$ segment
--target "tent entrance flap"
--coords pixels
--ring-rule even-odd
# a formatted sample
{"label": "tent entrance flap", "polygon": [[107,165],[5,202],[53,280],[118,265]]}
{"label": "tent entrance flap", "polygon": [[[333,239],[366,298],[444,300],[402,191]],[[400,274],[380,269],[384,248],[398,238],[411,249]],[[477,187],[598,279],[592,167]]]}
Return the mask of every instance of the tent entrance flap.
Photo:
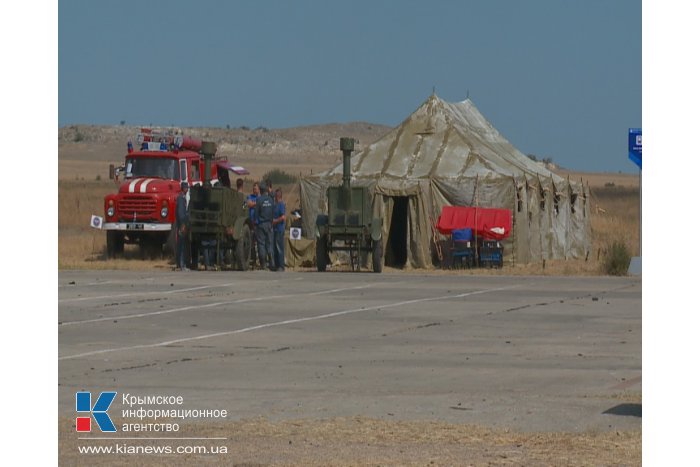
{"label": "tent entrance flap", "polygon": [[405,267],[407,261],[408,255],[407,247],[408,243],[408,214],[409,196],[391,196],[393,203],[389,232],[385,249],[385,265],[396,268],[401,268]]}

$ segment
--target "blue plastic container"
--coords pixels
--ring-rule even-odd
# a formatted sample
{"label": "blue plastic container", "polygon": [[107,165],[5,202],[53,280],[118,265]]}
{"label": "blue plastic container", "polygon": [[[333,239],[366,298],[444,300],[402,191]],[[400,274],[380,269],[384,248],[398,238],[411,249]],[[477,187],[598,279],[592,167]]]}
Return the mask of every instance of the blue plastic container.
{"label": "blue plastic container", "polygon": [[460,242],[465,242],[473,240],[473,233],[471,228],[466,228],[464,229],[456,229],[452,231],[452,237],[453,241]]}

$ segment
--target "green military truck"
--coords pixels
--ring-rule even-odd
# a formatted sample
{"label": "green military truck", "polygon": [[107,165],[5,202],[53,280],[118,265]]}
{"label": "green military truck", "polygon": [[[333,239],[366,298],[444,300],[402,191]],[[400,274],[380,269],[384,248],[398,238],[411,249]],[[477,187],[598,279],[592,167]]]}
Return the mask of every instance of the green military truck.
{"label": "green military truck", "polygon": [[[205,170],[205,178],[202,185],[192,187],[190,194],[189,208],[190,216],[191,267],[196,270],[198,266],[199,254],[203,249],[208,249],[214,264],[221,268],[230,268],[244,271],[249,268],[251,245],[252,238],[248,210],[245,204],[245,195],[229,187],[220,184],[212,186],[209,172]],[[209,166],[211,160],[216,152],[216,144],[212,142],[202,142],[201,152],[206,161],[205,167]]]}
{"label": "green military truck", "polygon": [[353,271],[359,270],[367,253],[372,253],[372,268],[374,272],[381,272],[383,264],[382,219],[372,217],[371,197],[368,188],[363,186],[351,186],[350,182],[351,176],[350,161],[355,141],[351,138],[340,138],[340,148],[343,153],[343,182],[341,186],[334,186],[327,189],[328,214],[322,214],[317,217],[316,224],[316,261],[318,271],[325,271],[330,260],[329,253],[335,251],[348,251],[350,258],[350,264]]}

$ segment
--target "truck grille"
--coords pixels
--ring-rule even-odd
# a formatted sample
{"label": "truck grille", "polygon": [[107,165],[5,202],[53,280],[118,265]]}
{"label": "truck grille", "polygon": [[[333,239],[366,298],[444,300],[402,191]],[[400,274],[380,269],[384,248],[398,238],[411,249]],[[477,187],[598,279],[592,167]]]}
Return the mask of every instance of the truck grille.
{"label": "truck grille", "polygon": [[130,196],[125,196],[118,201],[118,211],[123,216],[129,217],[138,216],[145,216],[153,214],[156,209],[156,200],[150,196],[145,195],[128,195]]}

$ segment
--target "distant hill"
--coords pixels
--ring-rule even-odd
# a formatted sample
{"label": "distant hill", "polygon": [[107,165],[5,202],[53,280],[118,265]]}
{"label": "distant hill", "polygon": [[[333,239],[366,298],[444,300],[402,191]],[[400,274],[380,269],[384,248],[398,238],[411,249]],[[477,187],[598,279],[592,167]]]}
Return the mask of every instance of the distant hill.
{"label": "distant hill", "polygon": [[[281,129],[270,129],[265,127],[251,128],[246,127],[234,128],[190,128],[184,127],[180,128],[185,135],[216,142],[219,146],[219,152],[225,155],[248,158],[255,155],[266,156],[275,154],[282,156],[307,154],[328,155],[338,152],[339,137],[352,137],[360,141],[360,148],[375,141],[388,132],[392,127],[363,122],[342,123],[337,123]],[[128,139],[135,139],[141,127],[123,125],[115,126],[70,125],[58,129],[59,159],[106,161],[123,158]],[[100,146],[102,150],[94,151]]]}
{"label": "distant hill", "polygon": [[[356,147],[360,150],[379,139],[391,130],[389,126],[364,122],[336,123],[282,129],[254,128],[226,128],[182,127],[183,134],[216,142],[219,146],[219,154],[226,156],[232,161],[251,170],[252,178],[257,177],[274,168],[285,170],[296,174],[328,169],[342,162],[342,154],[339,149],[339,138],[344,136],[356,138],[360,143]],[[93,180],[98,174],[105,179],[109,163],[119,164],[123,162],[129,138],[135,139],[141,127],[124,125],[105,126],[89,125],[73,125],[58,128],[58,148],[59,178],[73,180],[79,177]],[[619,174],[602,174],[580,173],[569,171],[550,162],[536,161],[549,169],[565,177],[590,180],[592,186],[638,186],[638,176]]]}

